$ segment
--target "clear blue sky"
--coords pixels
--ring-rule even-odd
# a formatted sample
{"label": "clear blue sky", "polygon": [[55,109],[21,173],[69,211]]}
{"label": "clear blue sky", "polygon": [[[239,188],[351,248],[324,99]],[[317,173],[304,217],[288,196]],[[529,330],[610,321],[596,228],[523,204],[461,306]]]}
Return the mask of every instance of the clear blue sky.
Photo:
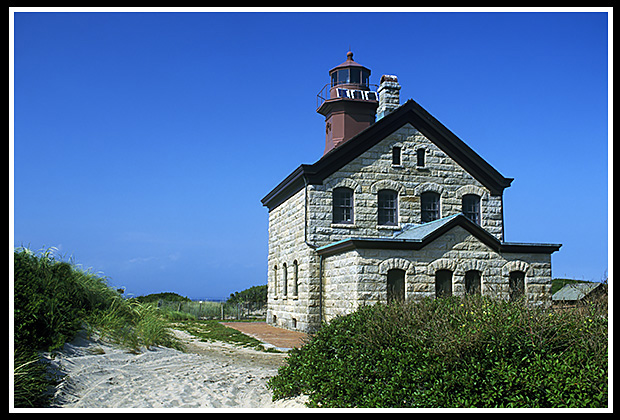
{"label": "clear blue sky", "polygon": [[324,118],[316,113],[316,94],[328,80],[328,70],[344,61],[350,46],[356,61],[372,69],[371,83],[378,83],[382,74],[396,74],[402,86],[401,103],[412,97],[505,176],[516,178],[504,195],[506,241],[563,243],[561,250],[553,255],[553,276],[600,281],[608,267],[608,26],[606,13],[161,13],[37,13],[16,11],[14,18],[14,244],[35,250],[52,246],[84,267],[107,276],[110,284],[134,295],[171,291],[194,298],[222,297],[254,285],[266,284],[267,268],[268,213],[259,200],[300,164],[318,161],[324,148]]}

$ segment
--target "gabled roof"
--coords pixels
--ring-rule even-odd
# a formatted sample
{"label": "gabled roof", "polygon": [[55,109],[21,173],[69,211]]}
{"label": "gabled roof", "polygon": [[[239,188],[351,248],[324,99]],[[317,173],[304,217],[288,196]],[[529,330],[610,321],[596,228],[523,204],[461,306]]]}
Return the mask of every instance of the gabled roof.
{"label": "gabled roof", "polygon": [[482,184],[489,189],[492,195],[501,195],[504,189],[510,186],[513,178],[505,178],[494,168],[441,123],[414,101],[410,99],[398,108],[352,138],[329,152],[312,165],[302,164],[260,201],[271,210],[276,207],[302,188],[305,184],[322,184],[323,180],[403,126],[408,122],[442,150]]}
{"label": "gabled roof", "polygon": [[461,213],[405,229],[392,237],[382,238],[349,238],[317,248],[317,254],[325,256],[334,255],[354,249],[383,249],[406,250],[417,250],[421,249],[442,235],[455,227],[460,226],[490,248],[500,253],[535,253],[550,254],[559,250],[561,244],[522,243],[502,242],[478,225],[470,220]]}

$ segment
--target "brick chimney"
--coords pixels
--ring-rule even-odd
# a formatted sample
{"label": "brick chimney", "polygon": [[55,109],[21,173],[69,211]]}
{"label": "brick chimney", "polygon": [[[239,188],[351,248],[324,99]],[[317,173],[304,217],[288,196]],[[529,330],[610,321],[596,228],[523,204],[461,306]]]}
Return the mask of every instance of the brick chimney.
{"label": "brick chimney", "polygon": [[377,121],[400,106],[399,99],[399,91],[401,88],[396,75],[383,75],[380,80],[380,85],[377,91],[379,95],[379,105],[377,111]]}

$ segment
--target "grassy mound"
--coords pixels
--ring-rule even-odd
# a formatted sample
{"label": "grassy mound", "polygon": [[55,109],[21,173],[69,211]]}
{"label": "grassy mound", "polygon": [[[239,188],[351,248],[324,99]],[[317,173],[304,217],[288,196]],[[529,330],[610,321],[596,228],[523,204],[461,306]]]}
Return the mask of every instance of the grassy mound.
{"label": "grassy mound", "polygon": [[47,351],[59,348],[74,337],[78,331],[84,328],[98,333],[131,349],[161,345],[177,347],[178,343],[173,337],[166,322],[154,306],[122,298],[118,292],[107,285],[105,278],[82,270],[67,262],[58,260],[51,250],[35,253],[25,248],[20,248],[14,251],[14,401],[15,407],[41,407],[48,403],[44,392],[50,383],[45,374],[45,369],[39,362],[38,351]]}

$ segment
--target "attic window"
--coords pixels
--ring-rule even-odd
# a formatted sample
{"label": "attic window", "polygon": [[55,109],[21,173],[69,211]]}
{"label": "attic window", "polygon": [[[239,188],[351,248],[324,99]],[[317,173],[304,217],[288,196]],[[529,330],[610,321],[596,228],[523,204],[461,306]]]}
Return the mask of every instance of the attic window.
{"label": "attic window", "polygon": [[395,146],[392,149],[392,165],[397,166],[401,166],[401,151],[402,151],[401,147]]}
{"label": "attic window", "polygon": [[418,168],[422,168],[425,167],[425,156],[426,150],[423,148],[418,148],[416,154],[417,152],[417,166]]}

